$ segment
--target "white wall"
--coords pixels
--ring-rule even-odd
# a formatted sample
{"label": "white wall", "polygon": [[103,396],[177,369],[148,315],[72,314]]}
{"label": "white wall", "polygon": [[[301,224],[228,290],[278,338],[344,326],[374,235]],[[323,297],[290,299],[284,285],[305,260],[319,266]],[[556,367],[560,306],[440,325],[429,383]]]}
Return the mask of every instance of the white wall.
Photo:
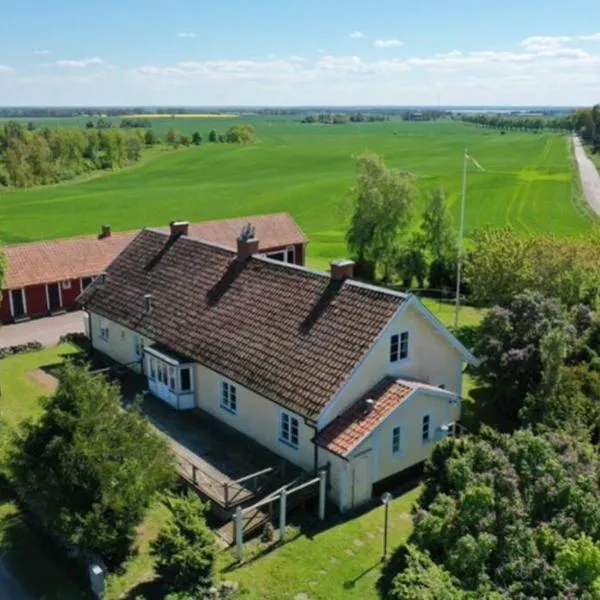
{"label": "white wall", "polygon": [[[308,471],[314,469],[314,446],[311,440],[315,434],[315,430],[305,424],[304,418],[290,411],[286,411],[299,419],[299,448],[295,449],[279,440],[280,413],[285,410],[277,404],[261,396],[230,379],[224,377],[202,365],[196,364],[194,373],[196,390],[197,406],[234,428],[247,435],[277,454]],[[223,380],[232,383],[237,387],[237,413],[233,414],[221,407],[221,387]]]}
{"label": "white wall", "polygon": [[[345,492],[340,489],[340,497],[347,499],[345,507],[352,507],[352,493],[351,484],[355,457],[370,449],[372,458],[371,471],[373,484],[422,462],[430,456],[436,442],[444,438],[445,434],[438,430],[441,426],[458,419],[460,410],[456,404],[450,404],[447,397],[440,396],[418,389],[414,394],[398,407],[389,417],[355,448],[349,457],[350,461],[347,467],[347,475],[344,481],[339,481],[340,488],[345,484],[346,488]],[[429,442],[424,443],[421,436],[422,417],[428,413],[431,419],[430,424],[431,437]],[[392,454],[392,431],[397,426],[401,427],[401,453]]]}
{"label": "white wall", "polygon": [[[133,370],[139,373],[141,370],[139,363],[140,359],[135,354],[134,336],[138,336],[131,330],[109,320],[97,314],[89,313],[92,346],[96,349],[122,364],[126,364]],[[107,322],[109,329],[109,337],[108,341],[104,341],[100,336],[100,329],[103,322]],[[149,346],[153,344],[153,341],[142,336],[143,346]]]}
{"label": "white wall", "polygon": [[[410,379],[437,386],[443,385],[449,391],[460,394],[462,382],[461,374],[462,360],[458,351],[413,307],[409,306],[405,311],[399,313],[388,325],[365,359],[358,367],[349,381],[321,415],[318,422],[320,430],[365,394],[385,376]],[[409,331],[409,359],[394,363],[389,362],[390,338],[393,334],[399,334],[405,331]]]}

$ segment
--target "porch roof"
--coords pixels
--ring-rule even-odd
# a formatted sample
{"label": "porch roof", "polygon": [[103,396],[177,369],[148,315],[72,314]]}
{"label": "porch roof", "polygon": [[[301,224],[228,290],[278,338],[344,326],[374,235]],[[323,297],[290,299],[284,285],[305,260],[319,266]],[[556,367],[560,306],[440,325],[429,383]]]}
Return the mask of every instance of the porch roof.
{"label": "porch roof", "polygon": [[451,392],[422,383],[385,377],[360,399],[318,433],[314,439],[314,443],[340,456],[345,457],[349,454],[370,434],[392,414],[395,409],[403,403],[416,391],[421,390],[451,399],[456,397]]}
{"label": "porch roof", "polygon": [[171,364],[178,365],[185,365],[193,363],[193,360],[175,352],[160,344],[153,344],[153,345],[144,347],[144,352],[152,355]]}

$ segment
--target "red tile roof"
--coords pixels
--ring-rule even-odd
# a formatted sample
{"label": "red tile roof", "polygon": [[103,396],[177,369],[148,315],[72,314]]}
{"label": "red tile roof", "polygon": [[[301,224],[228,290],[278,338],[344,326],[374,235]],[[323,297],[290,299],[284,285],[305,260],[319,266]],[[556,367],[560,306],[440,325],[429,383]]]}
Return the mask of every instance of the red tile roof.
{"label": "red tile roof", "polygon": [[[10,289],[95,275],[103,271],[135,236],[139,231],[113,233],[109,238],[100,239],[96,236],[84,236],[64,239],[8,245],[3,249],[7,260],[6,282],[5,288]],[[256,235],[260,242],[260,250],[265,252],[271,249],[304,243],[308,241],[305,235],[290,215],[286,213],[271,214],[202,222],[190,224],[188,235],[230,248],[236,248],[236,240],[243,226],[249,222],[255,227]],[[160,229],[167,232],[169,228],[165,227]]]}
{"label": "red tile roof", "polygon": [[[94,318],[103,317],[135,331],[168,348],[310,419],[315,419],[332,396],[349,378],[355,366],[366,354],[382,330],[407,298],[402,294],[352,281],[332,281],[328,275],[258,257],[240,261],[232,251],[185,236],[172,237],[153,230],[143,230],[108,268],[105,285],[92,285],[82,294],[81,301]],[[144,294],[153,294],[153,311],[145,313]]]}
{"label": "red tile roof", "polygon": [[[391,414],[420,385],[414,383],[387,377],[381,381],[359,400],[319,432],[314,440],[316,444],[325,448],[335,454],[345,456],[353,450]],[[373,404],[368,408],[367,399],[373,400]]]}
{"label": "red tile roof", "polygon": [[126,246],[133,238],[133,234],[129,232],[114,233],[109,237],[99,240],[97,236],[89,236],[10,245],[3,248],[6,260],[5,289],[11,289],[96,275],[103,271],[106,267]]}

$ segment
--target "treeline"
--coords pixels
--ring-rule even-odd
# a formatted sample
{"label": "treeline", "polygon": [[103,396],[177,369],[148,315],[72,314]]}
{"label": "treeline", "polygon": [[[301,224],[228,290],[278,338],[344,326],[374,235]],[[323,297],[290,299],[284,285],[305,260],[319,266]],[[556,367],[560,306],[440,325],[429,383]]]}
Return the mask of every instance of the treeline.
{"label": "treeline", "polygon": [[255,134],[255,130],[253,126],[249,124],[233,125],[224,132],[226,133],[218,133],[214,128],[209,132],[208,141],[212,143],[226,143],[249,144],[254,142],[256,138]]}
{"label": "treeline", "polygon": [[59,128],[53,129],[47,128],[31,131],[18,121],[9,121],[0,130],[0,186],[26,187],[60,182],[94,170],[105,169],[118,169],[140,160],[144,144],[144,134],[140,131],[131,132],[114,128],[99,129]]}
{"label": "treeline", "polygon": [[135,128],[152,129],[152,120],[147,118],[125,118],[121,120],[120,125],[121,128]]}
{"label": "treeline", "polygon": [[316,114],[307,114],[300,122],[310,124],[317,123],[339,125],[337,124],[376,122],[382,122],[390,119],[385,115],[374,113],[365,113],[357,112],[348,114],[344,113],[337,113],[324,112]]}
{"label": "treeline", "polygon": [[600,152],[600,103],[590,108],[584,108],[577,110],[573,118],[574,122],[573,129],[578,133],[583,140],[591,146],[594,152]]}
{"label": "treeline", "polygon": [[502,130],[539,131],[545,130],[574,132],[581,136],[597,152],[600,148],[600,104],[590,108],[582,108],[572,113],[553,116],[534,116],[507,114],[488,114],[484,113],[462,114],[457,117],[461,120],[482,127],[494,128]]}

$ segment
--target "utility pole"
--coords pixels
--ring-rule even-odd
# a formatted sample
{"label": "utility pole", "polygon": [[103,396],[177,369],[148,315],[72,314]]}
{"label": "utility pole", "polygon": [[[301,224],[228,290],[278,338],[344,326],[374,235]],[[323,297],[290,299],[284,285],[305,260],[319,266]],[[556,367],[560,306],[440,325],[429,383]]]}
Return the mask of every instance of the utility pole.
{"label": "utility pole", "polygon": [[458,240],[457,271],[456,296],[455,320],[454,324],[455,330],[458,328],[459,322],[460,300],[461,271],[462,267],[463,247],[464,225],[467,184],[467,160],[468,152],[465,148],[463,158],[463,167],[462,190],[461,206],[459,232]]}

